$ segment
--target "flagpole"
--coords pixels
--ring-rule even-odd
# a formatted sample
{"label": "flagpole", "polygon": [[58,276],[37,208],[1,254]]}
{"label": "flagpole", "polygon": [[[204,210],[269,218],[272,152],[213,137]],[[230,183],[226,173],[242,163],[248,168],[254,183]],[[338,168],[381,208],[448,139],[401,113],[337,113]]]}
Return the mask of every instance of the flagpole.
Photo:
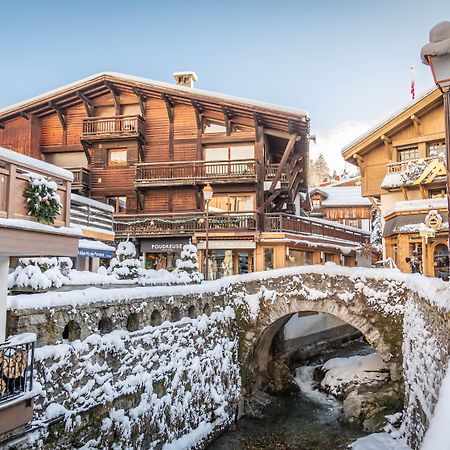
{"label": "flagpole", "polygon": [[411,67],[410,65],[411,75],[411,85],[410,90],[412,98],[413,101],[415,98],[415,81],[414,77],[415,73],[415,68],[413,64]]}

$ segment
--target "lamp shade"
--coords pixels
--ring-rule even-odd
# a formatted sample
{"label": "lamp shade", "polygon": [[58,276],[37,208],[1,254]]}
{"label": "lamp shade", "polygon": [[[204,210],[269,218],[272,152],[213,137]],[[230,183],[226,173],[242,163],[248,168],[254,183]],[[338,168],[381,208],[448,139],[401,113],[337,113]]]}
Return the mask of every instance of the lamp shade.
{"label": "lamp shade", "polygon": [[430,32],[430,42],[423,47],[421,53],[423,63],[430,65],[435,82],[439,86],[441,90],[450,90],[450,22],[444,21],[433,27]]}
{"label": "lamp shade", "polygon": [[210,201],[213,195],[213,190],[210,184],[208,183],[203,189],[203,196],[205,201]]}

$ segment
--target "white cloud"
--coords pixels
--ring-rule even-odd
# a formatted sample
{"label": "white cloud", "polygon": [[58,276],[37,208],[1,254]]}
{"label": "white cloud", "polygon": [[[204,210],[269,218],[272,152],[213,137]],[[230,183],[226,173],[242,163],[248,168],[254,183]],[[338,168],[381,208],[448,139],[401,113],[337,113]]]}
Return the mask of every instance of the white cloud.
{"label": "white cloud", "polygon": [[310,157],[316,159],[321,152],[326,159],[330,170],[340,172],[346,167],[351,173],[355,170],[354,166],[347,163],[345,161],[341,154],[341,149],[350,143],[365,132],[371,127],[371,123],[352,121],[346,121],[324,133],[316,133],[316,144],[311,141],[310,148]]}

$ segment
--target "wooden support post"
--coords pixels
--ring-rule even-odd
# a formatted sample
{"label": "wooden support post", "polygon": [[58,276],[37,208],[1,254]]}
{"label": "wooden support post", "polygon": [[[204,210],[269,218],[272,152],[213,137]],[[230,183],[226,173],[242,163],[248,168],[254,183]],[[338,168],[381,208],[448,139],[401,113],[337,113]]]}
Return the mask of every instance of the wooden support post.
{"label": "wooden support post", "polygon": [[58,116],[62,128],[65,132],[67,129],[67,113],[64,111],[57,105],[52,101],[48,101],[48,106],[55,110]]}
{"label": "wooden support post", "polygon": [[369,196],[367,197],[370,202],[375,210],[379,212],[380,214],[381,212],[381,211],[380,207],[372,196]]}
{"label": "wooden support post", "polygon": [[132,87],[132,89],[133,93],[137,96],[139,103],[141,112],[141,116],[145,118],[146,114],[146,102],[147,98],[146,97],[140,90],[135,87]]}
{"label": "wooden support post", "polygon": [[197,157],[198,161],[203,159],[202,150],[202,144],[203,122],[203,110],[196,100],[192,99],[191,102],[195,112],[197,128]]}
{"label": "wooden support post", "polygon": [[8,278],[9,266],[9,256],[0,256],[0,343],[5,342],[6,338],[6,327],[7,305]]}
{"label": "wooden support post", "polygon": [[415,115],[414,114],[410,116],[410,118],[413,123],[414,127],[416,131],[419,136],[421,135],[421,131],[420,128],[421,122],[419,118]]}
{"label": "wooden support post", "polygon": [[91,164],[92,160],[91,155],[89,149],[89,145],[88,143],[83,141],[82,144],[83,148],[88,164]]}
{"label": "wooden support post", "polygon": [[71,215],[70,207],[71,201],[71,182],[67,180],[64,184],[66,189],[65,197],[65,215],[64,219],[65,223],[65,227],[70,227]]}
{"label": "wooden support post", "polygon": [[19,114],[19,115],[27,120],[30,120],[30,114],[24,111],[20,111]]}
{"label": "wooden support post", "polygon": [[264,203],[264,209],[271,204],[271,203],[282,191],[282,189],[278,189],[266,199]]}
{"label": "wooden support post", "polygon": [[383,142],[388,153],[388,157],[389,159],[393,159],[393,152],[392,139],[391,139],[385,135],[383,135],[382,134],[381,139]]}
{"label": "wooden support post", "polygon": [[276,173],[269,190],[270,193],[274,193],[277,184],[280,179],[284,169],[290,157],[293,150],[298,137],[297,134],[293,134],[289,139],[284,152]]}
{"label": "wooden support post", "polygon": [[231,114],[228,109],[224,106],[222,104],[221,108],[224,116],[224,120],[226,131],[226,135],[228,136],[230,135],[232,130],[232,126],[230,118],[231,118]]}
{"label": "wooden support post", "polygon": [[166,94],[162,92],[161,97],[165,102],[169,120],[169,160],[173,162],[174,156],[174,107],[172,99]]}
{"label": "wooden support post", "polygon": [[255,149],[256,171],[257,188],[256,203],[258,215],[258,222],[259,230],[263,232],[265,222],[264,199],[265,195],[264,188],[265,173],[266,169],[265,160],[264,137],[264,133],[263,128],[260,124],[255,127]]}
{"label": "wooden support post", "polygon": [[7,213],[7,218],[15,218],[14,211],[15,199],[17,194],[16,187],[17,181],[16,168],[16,164],[9,164],[9,182],[8,201],[6,209]]}
{"label": "wooden support post", "polygon": [[95,116],[95,110],[94,106],[87,96],[82,93],[83,92],[77,91],[76,94],[79,99],[83,102],[88,117],[92,117]]}
{"label": "wooden support post", "polygon": [[115,108],[115,115],[120,115],[120,98],[119,94],[117,90],[109,81],[105,81],[105,85],[108,89],[110,92],[112,96]]}
{"label": "wooden support post", "polygon": [[365,160],[364,157],[361,156],[357,154],[356,154],[353,156],[357,163],[360,170],[361,177],[364,177],[365,175],[365,168],[364,164]]}

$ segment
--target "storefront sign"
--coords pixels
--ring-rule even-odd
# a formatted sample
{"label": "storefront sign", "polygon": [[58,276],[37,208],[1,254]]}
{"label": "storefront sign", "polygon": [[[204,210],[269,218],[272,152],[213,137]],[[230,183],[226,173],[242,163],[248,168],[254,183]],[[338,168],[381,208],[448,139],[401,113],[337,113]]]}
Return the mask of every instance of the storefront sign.
{"label": "storefront sign", "polygon": [[106,259],[111,259],[113,255],[112,251],[96,249],[80,248],[78,250],[78,254],[79,256],[90,257],[94,257]]}
{"label": "storefront sign", "polygon": [[154,240],[142,240],[140,247],[142,252],[147,253],[180,253],[185,245],[189,243],[189,239],[156,239]]}
{"label": "storefront sign", "polygon": [[420,232],[420,236],[423,237],[435,237],[435,232],[430,230],[423,230],[421,231]]}

